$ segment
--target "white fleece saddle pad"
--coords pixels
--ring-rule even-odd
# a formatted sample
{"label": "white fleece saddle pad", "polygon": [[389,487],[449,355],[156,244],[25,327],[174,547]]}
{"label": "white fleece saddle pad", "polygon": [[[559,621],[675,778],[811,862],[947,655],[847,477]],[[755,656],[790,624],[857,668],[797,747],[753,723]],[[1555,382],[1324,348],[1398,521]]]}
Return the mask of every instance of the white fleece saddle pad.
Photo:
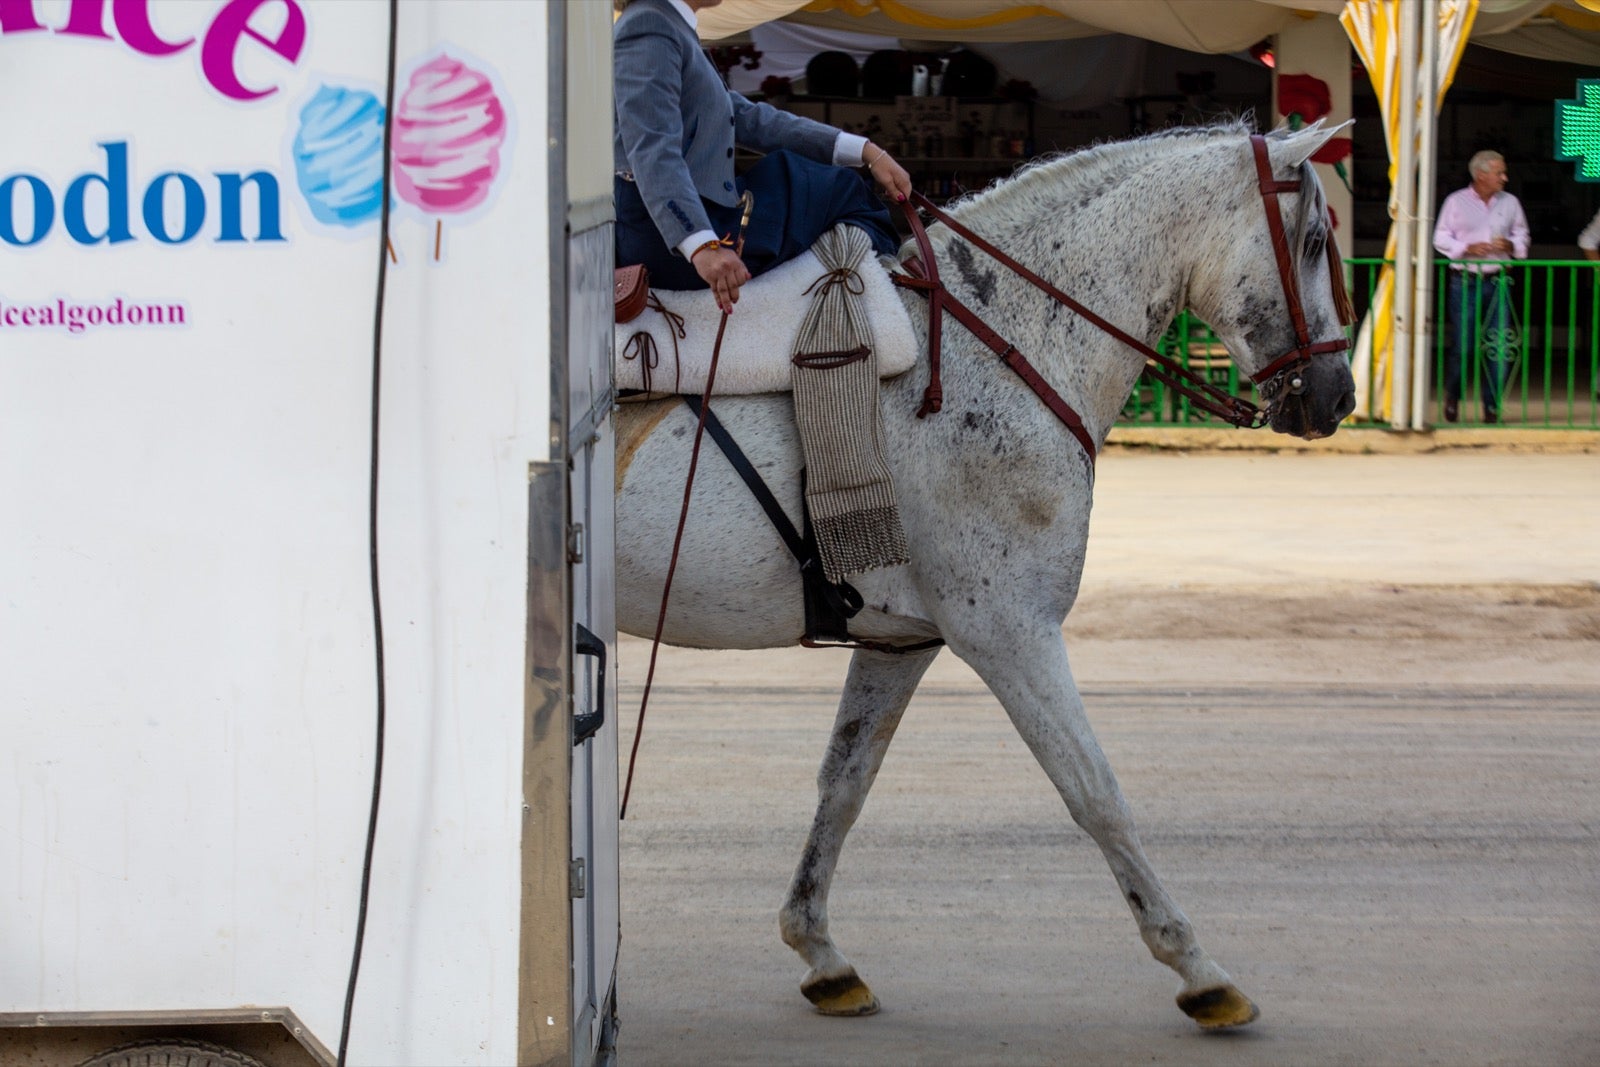
{"label": "white fleece saddle pad", "polygon": [[[826,272],[818,258],[809,251],[745,284],[727,326],[718,363],[714,394],[729,395],[787,392],[791,389],[791,359],[799,330],[815,295],[804,291]],[[656,393],[703,393],[721,315],[710,291],[651,290],[666,309],[682,317],[684,336],[676,338],[677,367],[674,363],[674,327],[671,319],[652,306],[631,321],[615,326],[615,377],[618,390],[640,390]],[[857,269],[864,291],[855,298],[863,308],[872,331],[880,378],[891,378],[912,368],[917,360],[916,340],[906,307],[882,264],[870,254]],[[643,365],[653,344],[656,365],[647,369]],[[640,332],[649,334],[652,346],[632,340]]]}

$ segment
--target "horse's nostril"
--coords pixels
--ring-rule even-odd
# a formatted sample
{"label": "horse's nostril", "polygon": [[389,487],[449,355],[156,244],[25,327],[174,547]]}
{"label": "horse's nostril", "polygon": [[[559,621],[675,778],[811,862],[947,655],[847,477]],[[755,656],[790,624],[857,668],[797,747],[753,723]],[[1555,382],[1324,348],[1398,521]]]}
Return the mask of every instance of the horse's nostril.
{"label": "horse's nostril", "polygon": [[1335,421],[1338,422],[1343,420],[1355,410],[1356,404],[1354,389],[1347,389],[1341,395],[1335,409]]}

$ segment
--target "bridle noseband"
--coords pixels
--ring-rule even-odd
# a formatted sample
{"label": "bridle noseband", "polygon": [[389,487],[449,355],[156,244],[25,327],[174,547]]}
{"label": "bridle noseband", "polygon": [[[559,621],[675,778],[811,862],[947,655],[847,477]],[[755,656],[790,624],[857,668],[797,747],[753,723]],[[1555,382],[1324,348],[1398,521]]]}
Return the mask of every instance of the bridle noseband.
{"label": "bridle noseband", "polygon": [[[918,207],[1062,305],[1145,357],[1147,373],[1190,400],[1193,405],[1239,428],[1265,427],[1282,398],[1305,391],[1304,373],[1314,356],[1343,352],[1351,346],[1348,338],[1311,342],[1277,195],[1301,190],[1301,181],[1279,182],[1273,178],[1265,137],[1257,134],[1250,137],[1261,195],[1296,344],[1250,377],[1268,403],[1264,408],[1231,394],[1100,317],[954,219],[921,193],[914,193],[903,209],[919,251],[903,264],[908,273],[891,275],[894,284],[922,292],[929,300],[929,333],[930,378],[917,417],[940,412],[943,398],[940,371],[941,311],[948,310],[1023,380],[1076,437],[1093,464],[1097,450],[1080,417],[1039,374],[1022,353],[943,286],[925,228],[917,214]],[[1331,227],[1325,244],[1334,299],[1343,327],[1357,321],[1343,281],[1342,265]]]}

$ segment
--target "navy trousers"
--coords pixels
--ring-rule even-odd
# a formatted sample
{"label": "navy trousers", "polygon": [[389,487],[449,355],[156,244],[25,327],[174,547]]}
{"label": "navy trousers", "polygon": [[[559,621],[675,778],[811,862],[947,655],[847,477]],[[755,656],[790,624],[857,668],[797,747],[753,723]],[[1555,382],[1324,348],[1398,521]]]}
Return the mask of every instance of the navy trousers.
{"label": "navy trousers", "polygon": [[[821,163],[781,149],[768,155],[735,180],[737,189],[754,193],[754,209],[745,236],[743,259],[752,275],[758,275],[806,251],[823,234],[842,221],[865,230],[878,253],[893,254],[901,243],[884,204],[878,200],[870,184],[857,171]],[[614,181],[616,215],[615,242],[616,265],[645,264],[652,286],[673,290],[708,288],[689,262],[665,244],[633,182],[617,177]],[[730,235],[737,239],[741,210],[702,200],[717,236]]]}
{"label": "navy trousers", "polygon": [[1444,353],[1444,393],[1448,400],[1459,400],[1462,396],[1464,374],[1478,373],[1482,401],[1486,416],[1498,410],[1517,343],[1509,328],[1509,280],[1497,274],[1479,274],[1462,271],[1450,271],[1446,300],[1450,332]]}

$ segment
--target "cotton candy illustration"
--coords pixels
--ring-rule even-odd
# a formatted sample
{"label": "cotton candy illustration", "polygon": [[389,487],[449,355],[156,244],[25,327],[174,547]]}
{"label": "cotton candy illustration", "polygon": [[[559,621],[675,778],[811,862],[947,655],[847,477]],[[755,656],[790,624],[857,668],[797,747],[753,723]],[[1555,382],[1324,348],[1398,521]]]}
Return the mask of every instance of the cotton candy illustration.
{"label": "cotton candy illustration", "polygon": [[325,224],[352,228],[379,216],[382,203],[384,106],[373,93],[323,85],[300,112],[300,125],[292,146],[297,183],[315,220]]}
{"label": "cotton candy illustration", "polygon": [[[500,151],[507,133],[506,113],[488,77],[443,52],[413,71],[396,110],[393,133],[394,182],[397,198],[435,216],[461,214],[485,201],[501,168]],[[434,258],[439,259],[443,220],[436,219]]]}

